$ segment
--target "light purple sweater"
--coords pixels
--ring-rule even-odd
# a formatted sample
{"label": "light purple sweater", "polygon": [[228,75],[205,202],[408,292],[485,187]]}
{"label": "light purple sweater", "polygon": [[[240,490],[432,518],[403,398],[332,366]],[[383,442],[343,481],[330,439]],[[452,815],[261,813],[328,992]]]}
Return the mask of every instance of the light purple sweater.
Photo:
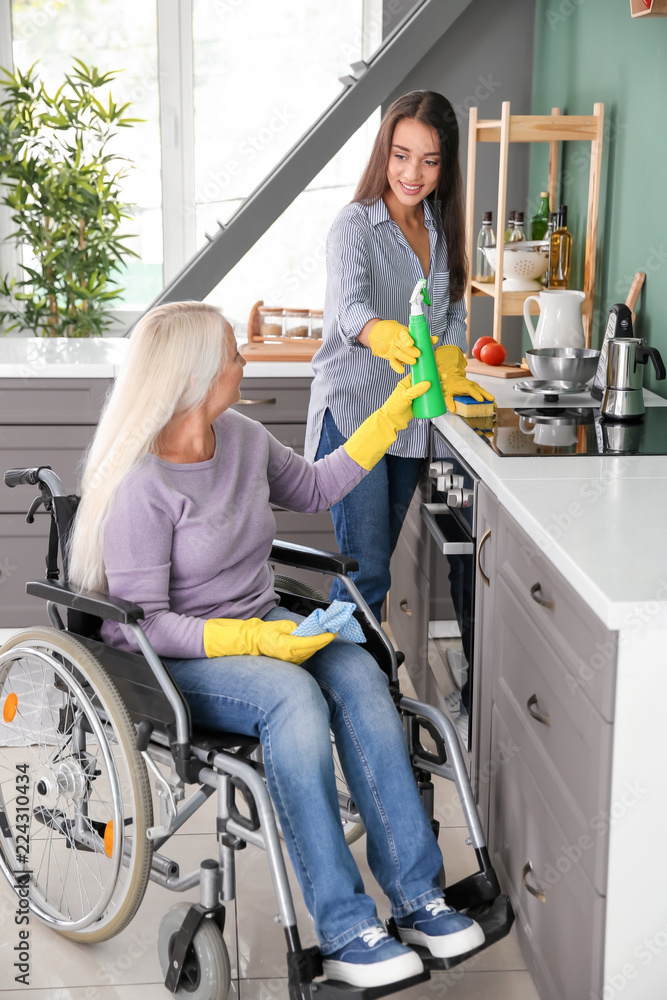
{"label": "light purple sweater", "polygon": [[[104,560],[110,595],[139,604],[146,614],[142,625],[159,656],[194,658],[204,657],[203,630],[206,619],[218,617],[244,619],[263,616],[279,602],[273,588],[273,572],[267,562],[277,526],[270,504],[308,514],[327,509],[349,492],[367,473],[341,447],[313,465],[276,440],[260,423],[228,409],[213,424],[216,442],[213,459],[195,464],[172,464],[148,454],[124,480],[114,498],[104,537]],[[119,624],[106,621],[101,630],[105,641],[126,651],[138,649],[130,632]]]}

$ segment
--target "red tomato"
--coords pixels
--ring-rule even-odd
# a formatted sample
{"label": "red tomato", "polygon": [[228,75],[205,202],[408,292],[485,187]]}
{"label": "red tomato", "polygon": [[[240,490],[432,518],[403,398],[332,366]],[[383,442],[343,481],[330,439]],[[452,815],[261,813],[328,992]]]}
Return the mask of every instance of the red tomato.
{"label": "red tomato", "polygon": [[473,357],[477,359],[477,360],[481,360],[480,353],[482,348],[487,344],[491,343],[491,344],[495,343],[494,338],[486,336],[478,339],[474,345],[472,351]]}
{"label": "red tomato", "polygon": [[501,344],[494,341],[483,346],[480,353],[480,360],[485,363],[494,366],[500,365],[505,361],[507,353],[505,347]]}

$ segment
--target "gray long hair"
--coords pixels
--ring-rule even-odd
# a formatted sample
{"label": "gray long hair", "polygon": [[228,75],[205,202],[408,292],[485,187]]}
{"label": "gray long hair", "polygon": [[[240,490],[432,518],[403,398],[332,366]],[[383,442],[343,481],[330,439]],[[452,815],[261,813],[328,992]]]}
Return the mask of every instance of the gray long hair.
{"label": "gray long hair", "polygon": [[185,301],[159,306],[143,316],[133,331],[127,357],[108,397],[95,435],[86,456],[81,479],[81,499],[70,544],[69,574],[72,584],[80,590],[107,591],[103,557],[103,535],[114,495],[124,479],[146,453],[158,450],[160,434],[174,417],[195,410],[204,403],[222,368],[230,361],[225,319],[215,307],[195,301]]}

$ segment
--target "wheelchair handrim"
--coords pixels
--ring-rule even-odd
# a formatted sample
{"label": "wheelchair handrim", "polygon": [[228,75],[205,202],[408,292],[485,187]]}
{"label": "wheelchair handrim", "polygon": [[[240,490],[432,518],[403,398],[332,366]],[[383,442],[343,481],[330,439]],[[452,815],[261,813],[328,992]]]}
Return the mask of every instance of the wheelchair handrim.
{"label": "wheelchair handrim", "polygon": [[[77,920],[65,920],[59,911],[52,910],[32,876],[30,880],[29,902],[31,911],[46,922],[63,931],[75,932],[90,926],[102,916],[112,899],[122,861],[123,821],[113,823],[113,838],[110,861],[110,875],[107,879],[107,886],[100,899],[85,916]],[[21,656],[35,657],[43,662],[67,683],[82,705],[89,701],[89,697],[72,672],[56,659],[38,647],[45,643],[29,639],[22,645],[13,647],[0,656],[0,685],[4,685],[6,674],[5,666]],[[92,728],[105,762],[115,818],[122,817],[122,798],[114,759],[110,752],[107,737],[96,714],[86,712],[86,719]],[[12,867],[11,860],[6,857],[4,834],[0,834],[0,864],[6,877],[13,883],[20,868],[17,861],[16,867]],[[100,694],[93,683],[89,682],[92,689],[99,698]]]}

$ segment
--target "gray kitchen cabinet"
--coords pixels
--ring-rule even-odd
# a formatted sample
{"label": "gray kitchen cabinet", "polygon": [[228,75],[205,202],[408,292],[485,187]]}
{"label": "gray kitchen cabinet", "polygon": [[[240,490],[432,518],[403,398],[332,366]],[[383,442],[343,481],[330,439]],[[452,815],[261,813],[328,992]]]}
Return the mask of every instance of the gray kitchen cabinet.
{"label": "gray kitchen cabinet", "polygon": [[111,379],[5,378],[0,380],[0,425],[38,425],[42,426],[61,425],[96,425],[106,394],[111,383]]}
{"label": "gray kitchen cabinet", "polygon": [[[577,1000],[602,994],[617,637],[582,603],[542,549],[536,546],[483,482],[479,484],[475,506],[477,551],[470,772],[492,860],[504,890],[509,893],[516,915],[517,935],[542,1000]],[[391,565],[392,585],[388,600],[389,621],[396,644],[406,653],[406,663],[419,697],[441,707],[436,675],[428,657],[429,610],[435,583],[428,536],[418,511],[425,480],[412,501]]]}
{"label": "gray kitchen cabinet", "polygon": [[[488,796],[482,794],[485,783],[479,780],[481,811],[486,814],[491,860],[514,905],[518,938],[543,1000],[557,1000],[601,994],[602,984],[613,725],[613,699],[616,643],[614,635],[573,595],[573,589],[502,506],[497,509],[495,546],[481,550],[481,566],[488,575],[493,571],[489,588],[479,587],[477,609],[483,659],[478,707],[480,763],[486,726],[490,734]],[[592,655],[601,648],[609,655],[598,662]]]}
{"label": "gray kitchen cabinet", "polygon": [[[0,474],[9,468],[49,464],[59,476],[67,490],[75,491],[77,484],[79,463],[93,435],[106,394],[111,383],[111,379],[0,378]],[[5,567],[0,572],[0,627],[15,627],[49,623],[44,602],[25,594],[26,580],[44,577],[48,538],[49,518],[42,512],[31,526],[25,522],[25,514],[36,491],[21,487],[9,489],[0,482],[0,567]]]}

